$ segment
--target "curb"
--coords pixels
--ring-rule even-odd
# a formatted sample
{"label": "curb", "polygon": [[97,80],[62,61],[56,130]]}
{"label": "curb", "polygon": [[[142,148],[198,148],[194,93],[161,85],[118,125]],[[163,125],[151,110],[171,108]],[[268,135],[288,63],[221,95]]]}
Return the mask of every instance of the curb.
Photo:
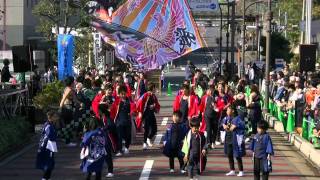
{"label": "curb", "polygon": [[[6,156],[5,154],[4,156],[1,160],[0,163],[0,167],[1,167],[16,159],[30,150],[36,146],[38,145],[36,144],[38,143],[34,142],[34,138],[38,137],[37,136],[36,133],[35,135],[30,136],[30,140],[29,140],[25,143],[20,146],[20,148],[21,150],[17,151],[11,151],[7,153],[8,155]],[[19,147],[15,147],[18,148],[19,148]],[[28,144],[30,145],[27,145]]]}
{"label": "curb", "polygon": [[283,134],[284,138],[294,146],[309,162],[319,170],[320,170],[320,150],[315,149],[312,144],[308,141],[304,139],[298,134],[294,132],[295,133],[289,133],[289,134],[285,132],[283,124],[270,114],[266,113],[265,115],[264,113],[264,118],[275,131],[281,134]]}

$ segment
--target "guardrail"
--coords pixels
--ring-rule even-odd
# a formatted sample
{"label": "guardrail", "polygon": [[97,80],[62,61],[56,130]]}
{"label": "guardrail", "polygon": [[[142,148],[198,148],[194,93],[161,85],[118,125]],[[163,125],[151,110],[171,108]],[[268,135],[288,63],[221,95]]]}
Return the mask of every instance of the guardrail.
{"label": "guardrail", "polygon": [[23,109],[25,109],[29,104],[29,94],[28,89],[3,89],[5,90],[0,90],[0,119],[10,119],[15,116],[19,114],[22,114]]}

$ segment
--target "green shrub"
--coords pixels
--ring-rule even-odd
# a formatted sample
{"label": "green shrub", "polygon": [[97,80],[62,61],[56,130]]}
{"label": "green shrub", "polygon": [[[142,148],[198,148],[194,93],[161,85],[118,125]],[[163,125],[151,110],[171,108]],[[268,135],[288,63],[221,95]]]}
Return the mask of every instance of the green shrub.
{"label": "green shrub", "polygon": [[55,81],[55,82],[47,84],[44,88],[42,92],[38,93],[33,99],[34,104],[36,107],[37,108],[43,110],[44,112],[53,106],[58,106],[60,102],[64,88],[64,86],[62,82],[60,81]]}
{"label": "green shrub", "polygon": [[0,120],[0,156],[5,153],[11,148],[15,147],[20,144],[22,144],[28,140],[31,134],[30,133],[30,127],[31,127],[30,123],[28,123],[24,117],[16,117],[10,120]]}

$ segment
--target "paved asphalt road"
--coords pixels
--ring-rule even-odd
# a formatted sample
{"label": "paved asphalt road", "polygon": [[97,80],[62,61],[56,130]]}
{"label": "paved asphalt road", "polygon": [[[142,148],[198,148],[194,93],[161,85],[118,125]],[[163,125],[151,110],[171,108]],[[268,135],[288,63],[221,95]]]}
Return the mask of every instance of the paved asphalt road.
{"label": "paved asphalt road", "polygon": [[[176,173],[169,173],[169,168],[168,159],[163,155],[160,148],[162,141],[162,135],[165,131],[167,125],[171,123],[171,117],[173,97],[167,97],[163,94],[159,99],[162,107],[159,115],[157,113],[158,135],[154,140],[154,147],[145,151],[142,150],[142,134],[138,133],[133,144],[130,149],[130,154],[114,159],[115,175],[114,179],[132,180],[145,179],[157,179],[161,180],[174,179],[188,179],[187,175],[183,175],[178,172],[178,164],[177,160],[175,161]],[[294,180],[303,179],[320,179],[319,171],[312,167],[282,136],[271,130],[270,133],[272,136],[275,147],[275,156],[273,159],[273,171],[270,178],[275,180],[282,179]],[[34,168],[35,164],[36,146],[30,146],[27,150],[22,153],[16,158],[9,161],[4,165],[0,167],[0,180],[40,180],[42,172]],[[222,179],[226,180],[230,179],[253,179],[253,166],[249,151],[244,159],[244,163],[245,177],[226,177],[224,174],[228,172],[228,163],[227,158],[223,155],[223,146],[219,146],[209,152],[207,167],[205,173],[199,178],[204,180],[215,179]],[[79,167],[80,161],[79,157],[80,147],[70,148],[66,147],[63,143],[59,143],[59,153],[56,154],[56,167],[53,172],[52,180],[76,180],[85,179],[85,175],[81,173]],[[176,71],[167,75],[167,80],[174,84],[181,82],[183,73]]]}

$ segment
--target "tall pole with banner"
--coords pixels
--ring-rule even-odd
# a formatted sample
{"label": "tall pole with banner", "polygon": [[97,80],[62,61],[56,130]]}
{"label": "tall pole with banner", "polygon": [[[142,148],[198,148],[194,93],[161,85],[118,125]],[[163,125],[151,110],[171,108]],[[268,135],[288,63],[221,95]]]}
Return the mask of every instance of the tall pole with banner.
{"label": "tall pole with banner", "polygon": [[73,76],[73,68],[74,42],[74,38],[72,35],[68,35],[60,34],[59,36],[58,34],[58,39],[57,43],[58,49],[58,76],[59,80],[63,80],[67,77],[69,76]]}
{"label": "tall pole with banner", "polygon": [[103,71],[104,73],[105,69],[105,64],[104,57],[102,57],[101,58],[100,53],[102,49],[101,41],[101,37],[100,33],[94,33],[94,49],[93,47],[94,53],[94,57],[96,68],[99,71],[97,72]]}

